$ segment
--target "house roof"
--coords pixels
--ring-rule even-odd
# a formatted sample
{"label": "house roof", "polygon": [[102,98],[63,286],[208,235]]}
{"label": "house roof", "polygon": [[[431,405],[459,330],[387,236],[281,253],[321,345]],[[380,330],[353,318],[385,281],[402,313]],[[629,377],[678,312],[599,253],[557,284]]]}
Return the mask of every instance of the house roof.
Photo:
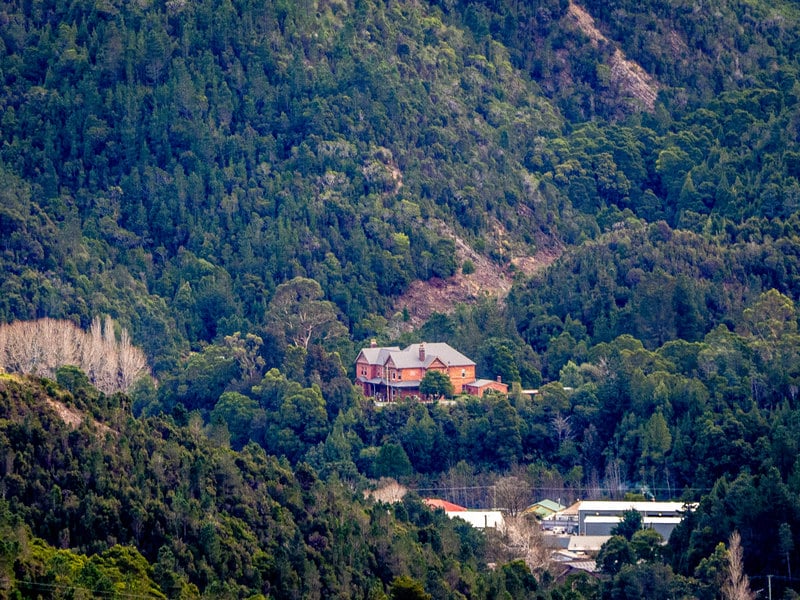
{"label": "house roof", "polygon": [[448,512],[452,512],[467,511],[466,508],[442,499],[434,498],[427,498],[423,499],[423,503],[432,508],[441,508]]}
{"label": "house roof", "polygon": [[579,514],[580,508],[583,502],[579,500],[572,504],[568,507],[560,511],[560,515],[566,517],[573,516],[577,517]]}
{"label": "house roof", "polygon": [[557,502],[548,499],[544,499],[526,508],[522,513],[526,514],[532,513],[542,517],[556,513],[564,509],[565,507]]}
{"label": "house roof", "polygon": [[[642,518],[644,526],[665,525],[678,525],[683,519],[679,516],[656,517],[646,516]],[[585,524],[619,524],[622,520],[622,516],[612,515],[599,516],[593,515],[585,517]]]}
{"label": "house roof", "polygon": [[382,385],[386,384],[386,379],[380,377],[374,378],[365,378],[360,376],[355,380],[361,383],[367,383],[375,385]]}
{"label": "house roof", "polygon": [[393,388],[419,388],[421,381],[419,380],[403,380],[401,381],[384,382],[390,387]]}
{"label": "house roof", "polygon": [[366,378],[360,376],[356,378],[356,382],[382,386],[387,386],[393,388],[417,388],[420,386],[421,380],[390,380],[381,377],[371,378]]}
{"label": "house roof", "polygon": [[[444,367],[475,366],[474,362],[448,344],[439,342],[432,343],[412,344],[402,350],[397,347],[374,347],[362,348],[356,361],[363,357],[369,364],[378,365],[384,365],[390,358],[395,368],[428,368],[438,360]],[[424,360],[420,360],[420,345],[424,345]]]}
{"label": "house roof", "polygon": [[[426,361],[428,356],[432,356],[440,359],[445,365],[454,366],[475,366],[476,363],[471,360],[461,353],[456,350],[446,343],[436,342],[432,343],[424,343]],[[411,344],[403,351],[412,354],[418,357],[419,353],[420,344]]]}
{"label": "house roof", "polygon": [[594,573],[598,572],[597,566],[595,560],[576,560],[564,565],[574,570],[584,571],[590,573]]}
{"label": "house roof", "polygon": [[580,513],[592,512],[597,513],[608,512],[620,514],[628,510],[636,510],[641,513],[650,515],[659,514],[667,515],[671,516],[683,512],[687,509],[687,505],[682,502],[659,502],[637,501],[581,501],[578,509]]}
{"label": "house roof", "polygon": [[540,506],[548,509],[554,511],[559,511],[564,509],[565,507],[559,503],[555,501],[548,499],[544,499],[531,506],[535,507]]}
{"label": "house roof", "polygon": [[380,364],[381,365],[385,363],[390,353],[396,351],[400,351],[399,347],[394,346],[392,347],[368,347],[361,350],[356,360],[363,356],[370,365]]}
{"label": "house roof", "polygon": [[570,536],[568,543],[568,550],[573,551],[592,552],[599,551],[603,544],[609,540],[611,536],[592,536],[582,535],[580,536]]}
{"label": "house roof", "polygon": [[469,386],[471,387],[480,388],[481,388],[493,383],[497,383],[495,381],[486,379],[478,379],[468,384],[464,384]]}
{"label": "house roof", "polygon": [[402,351],[392,352],[388,357],[387,362],[392,364],[396,368],[400,369],[418,367],[427,367],[436,357],[426,356],[426,361],[420,361],[418,357],[411,354],[404,350]]}

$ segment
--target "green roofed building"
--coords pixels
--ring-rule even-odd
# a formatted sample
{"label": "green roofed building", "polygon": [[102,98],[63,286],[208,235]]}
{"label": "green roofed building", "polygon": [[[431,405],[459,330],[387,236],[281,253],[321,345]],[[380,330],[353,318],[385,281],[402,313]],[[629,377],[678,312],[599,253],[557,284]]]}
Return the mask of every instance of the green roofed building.
{"label": "green roofed building", "polygon": [[566,507],[555,501],[548,499],[544,499],[527,507],[523,512],[523,514],[534,514],[537,518],[542,519],[561,511],[565,509]]}

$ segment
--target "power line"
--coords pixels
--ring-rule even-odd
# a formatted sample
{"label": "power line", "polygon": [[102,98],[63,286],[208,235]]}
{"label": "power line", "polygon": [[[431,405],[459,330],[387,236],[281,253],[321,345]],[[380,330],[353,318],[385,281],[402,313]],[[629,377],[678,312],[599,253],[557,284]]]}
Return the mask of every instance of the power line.
{"label": "power line", "polygon": [[[584,488],[571,488],[556,486],[550,487],[534,487],[526,488],[533,492],[553,492],[553,491],[578,493],[591,491],[617,493],[633,492],[636,493],[637,489],[635,488],[626,489],[592,486]],[[491,490],[496,487],[492,485],[466,486],[458,486],[440,485],[442,486],[420,487],[408,486],[408,489],[417,492],[423,492],[447,490],[461,491],[472,490]],[[649,490],[660,492],[673,492],[677,491],[694,493],[711,491],[712,487],[701,487],[681,488],[679,491],[674,488],[662,487],[654,488],[650,487]]]}

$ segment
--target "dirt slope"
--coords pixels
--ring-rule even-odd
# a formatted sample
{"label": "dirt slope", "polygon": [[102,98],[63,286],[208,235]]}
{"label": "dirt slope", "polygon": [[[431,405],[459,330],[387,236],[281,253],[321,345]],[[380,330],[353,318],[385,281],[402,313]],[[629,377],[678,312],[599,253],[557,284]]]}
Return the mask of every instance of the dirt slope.
{"label": "dirt slope", "polygon": [[[639,64],[626,58],[621,49],[617,48],[610,59],[609,65],[611,72],[611,84],[618,86],[640,103],[642,107],[648,110],[653,110],[658,91],[658,85],[655,79],[648,74]],[[570,2],[568,13],[580,30],[596,44],[601,41],[610,42],[596,27],[593,17],[577,4]]]}
{"label": "dirt slope", "polygon": [[405,331],[410,331],[424,324],[434,312],[447,314],[452,312],[458,304],[470,304],[484,295],[502,300],[511,289],[515,271],[529,276],[551,264],[560,254],[559,250],[540,251],[533,255],[515,257],[510,260],[515,270],[504,269],[486,257],[476,252],[462,239],[455,235],[443,224],[439,224],[440,232],[455,240],[458,264],[470,259],[476,268],[473,273],[466,275],[459,270],[454,276],[446,279],[435,278],[427,281],[414,281],[406,292],[395,302],[395,310],[399,314],[407,307],[410,319],[405,322],[395,316],[390,323],[390,331],[395,334]]}

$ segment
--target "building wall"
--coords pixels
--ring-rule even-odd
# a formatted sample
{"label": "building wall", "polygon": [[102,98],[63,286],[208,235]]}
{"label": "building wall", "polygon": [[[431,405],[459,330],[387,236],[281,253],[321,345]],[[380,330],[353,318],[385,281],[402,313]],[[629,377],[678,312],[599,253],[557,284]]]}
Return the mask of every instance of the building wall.
{"label": "building wall", "polygon": [[[397,371],[399,376],[398,381],[417,381],[421,380],[424,375],[424,369],[418,368],[407,368],[403,369],[398,369]],[[391,372],[390,374],[390,380],[391,378]]]}
{"label": "building wall", "polygon": [[373,365],[364,360],[360,360],[356,362],[356,376],[370,379],[373,378],[382,376],[382,371],[383,369],[381,365]]}
{"label": "building wall", "polygon": [[465,366],[451,366],[447,369],[447,373],[450,379],[454,389],[454,393],[458,394],[462,392],[465,384],[475,381],[475,365],[467,365]]}
{"label": "building wall", "polygon": [[475,396],[481,397],[489,390],[493,390],[504,394],[508,394],[508,385],[498,382],[491,382],[481,387],[470,385],[465,385],[465,392]]}
{"label": "building wall", "polygon": [[585,523],[582,533],[587,536],[611,536],[611,530],[619,523]]}
{"label": "building wall", "polygon": [[485,386],[483,390],[484,393],[489,390],[493,390],[504,394],[508,394],[508,385],[503,383],[494,381]]}
{"label": "building wall", "polygon": [[372,368],[367,361],[356,361],[356,376],[359,377],[371,378],[371,374]]}
{"label": "building wall", "polygon": [[[394,382],[420,381],[428,370],[445,372],[450,378],[455,394],[461,393],[465,385],[475,380],[475,365],[467,365],[444,367],[436,364],[427,370],[421,367],[399,369],[395,368],[391,360],[386,365],[370,364],[365,358],[356,362],[356,376],[368,379],[379,378],[387,378],[390,384]],[[395,394],[405,396],[414,396],[419,394],[418,389],[400,391],[399,388]],[[361,386],[365,394],[369,394],[368,386],[365,384]]]}

